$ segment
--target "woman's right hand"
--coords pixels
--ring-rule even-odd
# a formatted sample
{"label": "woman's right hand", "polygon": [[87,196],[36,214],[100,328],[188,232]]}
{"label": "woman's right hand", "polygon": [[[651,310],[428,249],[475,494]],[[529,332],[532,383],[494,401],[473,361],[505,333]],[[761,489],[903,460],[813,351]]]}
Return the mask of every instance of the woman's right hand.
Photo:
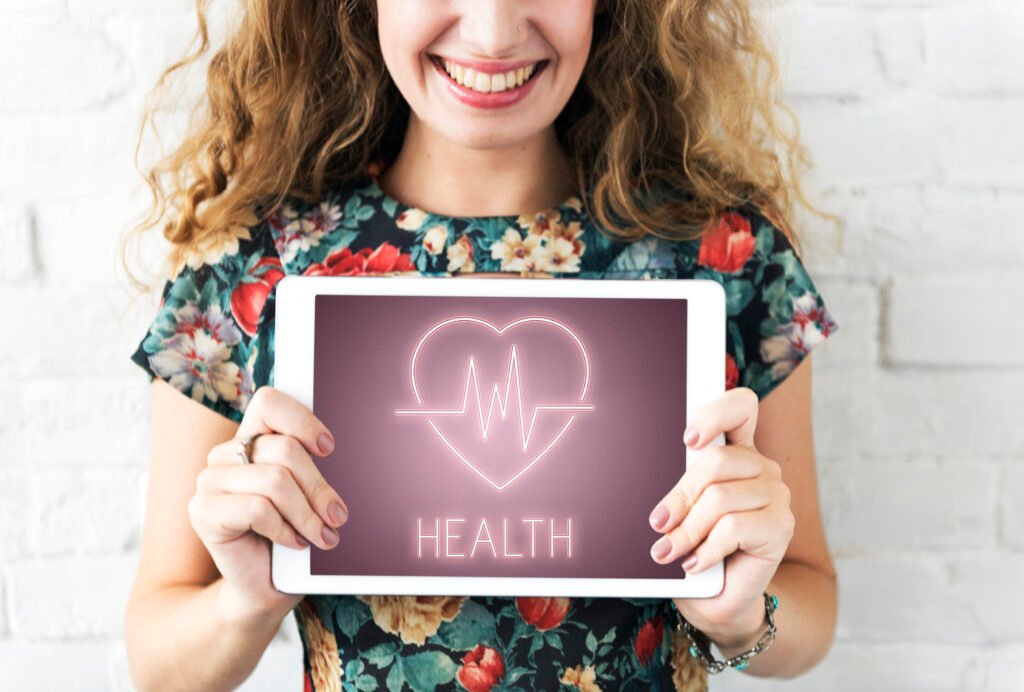
{"label": "woman's right hand", "polygon": [[[338,528],[348,520],[348,509],[338,493],[325,481],[310,455],[327,456],[334,448],[333,436],[310,409],[279,390],[264,385],[255,392],[246,409],[235,438],[211,448],[206,467],[197,477],[196,492],[187,504],[191,523],[224,579],[219,597],[224,616],[230,620],[283,616],[300,602],[304,596],[281,593],[272,585],[270,573],[270,541],[294,548],[305,548],[311,543],[328,550],[339,544]],[[235,449],[240,439],[255,433],[262,433],[252,444],[251,464],[243,464]]]}

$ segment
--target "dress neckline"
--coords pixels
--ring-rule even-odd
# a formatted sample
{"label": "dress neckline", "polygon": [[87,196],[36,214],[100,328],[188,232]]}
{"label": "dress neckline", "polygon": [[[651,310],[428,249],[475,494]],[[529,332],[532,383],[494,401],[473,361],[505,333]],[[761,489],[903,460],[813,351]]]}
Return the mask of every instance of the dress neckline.
{"label": "dress neckline", "polygon": [[514,221],[522,217],[530,219],[543,218],[581,218],[585,213],[580,193],[574,193],[553,207],[524,214],[517,214],[474,216],[459,216],[437,213],[404,203],[385,192],[379,183],[379,174],[384,168],[379,160],[366,166],[363,171],[365,186],[371,190],[374,196],[395,210],[394,217],[404,214],[428,216],[438,220],[460,220],[476,222],[503,221]]}

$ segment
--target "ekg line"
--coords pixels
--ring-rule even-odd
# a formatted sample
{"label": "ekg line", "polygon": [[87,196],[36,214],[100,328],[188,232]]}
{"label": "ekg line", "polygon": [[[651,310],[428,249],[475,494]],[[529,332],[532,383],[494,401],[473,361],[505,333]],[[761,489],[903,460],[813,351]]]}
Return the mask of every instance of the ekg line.
{"label": "ekg line", "polygon": [[523,414],[523,402],[517,346],[512,344],[508,372],[505,385],[504,397],[502,397],[498,383],[494,384],[485,416],[476,368],[475,358],[471,355],[469,359],[468,369],[461,407],[456,409],[395,409],[395,415],[440,416],[463,416],[467,414],[471,389],[474,393],[483,440],[487,440],[496,402],[502,419],[507,419],[513,384],[515,388],[518,408],[523,453],[527,451],[540,411],[574,411],[593,410],[595,405],[539,405],[534,407],[528,427]]}

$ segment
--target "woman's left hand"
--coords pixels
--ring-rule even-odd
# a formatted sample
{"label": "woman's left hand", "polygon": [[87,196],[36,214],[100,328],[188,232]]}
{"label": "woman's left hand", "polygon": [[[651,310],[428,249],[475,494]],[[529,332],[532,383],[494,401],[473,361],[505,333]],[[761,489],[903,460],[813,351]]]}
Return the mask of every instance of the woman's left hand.
{"label": "woman's left hand", "polygon": [[[790,506],[791,492],[782,479],[780,464],[760,454],[753,444],[759,404],[757,395],[749,388],[733,388],[702,408],[692,419],[684,434],[684,442],[693,451],[704,450],[687,464],[687,470],[651,514],[650,523],[662,536],[652,547],[652,559],[663,565],[683,557],[683,568],[691,575],[725,559],[725,584],[722,593],[712,598],[674,599],[675,605],[687,620],[721,646],[752,645],[766,627],[763,594],[782,559],[792,538],[795,522]],[[726,444],[707,447],[708,443],[724,432]],[[668,551],[658,556],[658,549],[668,546]]]}

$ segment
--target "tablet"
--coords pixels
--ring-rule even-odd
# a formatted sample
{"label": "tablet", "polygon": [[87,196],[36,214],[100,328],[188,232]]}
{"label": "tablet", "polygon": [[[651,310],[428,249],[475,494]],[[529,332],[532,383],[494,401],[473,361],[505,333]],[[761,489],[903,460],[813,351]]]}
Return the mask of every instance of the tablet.
{"label": "tablet", "polygon": [[681,441],[688,414],[725,391],[725,296],[720,283],[702,280],[636,280],[464,278],[381,276],[337,277],[287,276],[277,285],[274,386],[306,405],[333,432],[337,448],[328,457],[313,457],[322,473],[351,511],[333,550],[272,545],[272,579],[278,591],[294,593],[661,598],[715,596],[724,587],[723,563],[688,576],[678,560],[663,566],[650,558],[650,548],[660,535],[649,526],[649,514],[685,471],[688,456],[700,461]]}

